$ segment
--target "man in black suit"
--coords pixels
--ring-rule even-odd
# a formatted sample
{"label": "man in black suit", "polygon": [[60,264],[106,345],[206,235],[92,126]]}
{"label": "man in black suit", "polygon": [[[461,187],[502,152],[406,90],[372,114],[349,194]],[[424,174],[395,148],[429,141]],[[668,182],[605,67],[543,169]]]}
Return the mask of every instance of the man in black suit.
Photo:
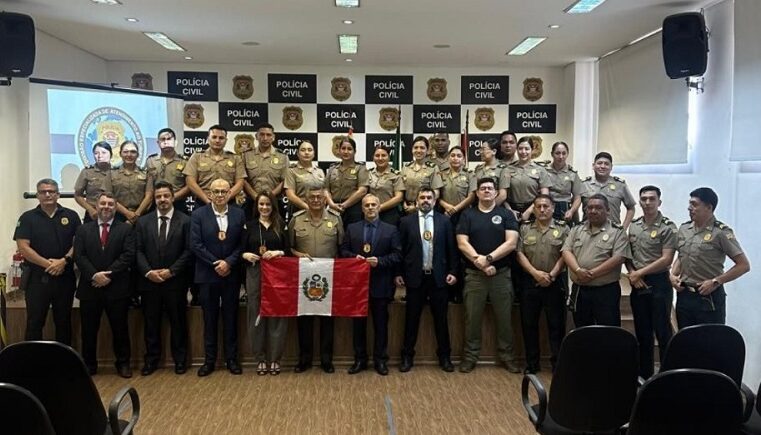
{"label": "man in black suit", "polygon": [[186,295],[188,283],[185,277],[191,258],[189,246],[190,218],[186,215],[175,210],[173,206],[174,187],[166,181],[159,181],[154,186],[154,199],[156,210],[139,218],[136,227],[136,242],[137,248],[136,265],[141,278],[138,286],[142,294],[145,328],[145,364],[141,371],[144,376],[152,374],[157,368],[161,350],[161,329],[162,311],[166,310],[171,329],[171,350],[175,365],[175,373],[182,374],[186,372],[187,342],[186,309],[187,302]]}
{"label": "man in black suit", "polygon": [[401,275],[394,278],[397,286],[407,286],[404,341],[400,371],[407,372],[412,369],[421,313],[427,299],[430,304],[437,343],[437,353],[440,367],[447,372],[455,371],[450,358],[451,351],[448,327],[448,294],[446,286],[455,284],[458,264],[458,253],[451,224],[448,218],[432,210],[435,199],[434,191],[429,188],[421,188],[416,199],[418,212],[401,218],[399,229],[402,249]]}
{"label": "man in black suit", "polygon": [[96,203],[97,220],[91,221],[79,227],[74,240],[74,260],[80,270],[80,279],[77,292],[77,296],[80,301],[80,308],[82,328],[82,356],[91,374],[97,373],[97,346],[98,332],[103,311],[105,311],[112,330],[116,369],[119,375],[129,379],[132,375],[130,364],[130,343],[127,316],[130,296],[129,281],[129,271],[135,256],[135,240],[131,225],[114,220],[115,202],[112,193],[102,192]]}
{"label": "man in black suit", "polygon": [[[371,267],[370,282],[369,307],[372,313],[374,332],[373,360],[376,372],[384,376],[388,374],[387,362],[388,358],[387,348],[388,342],[388,305],[393,299],[395,288],[393,280],[396,269],[401,259],[401,246],[398,231],[394,226],[379,220],[380,199],[374,195],[368,194],[362,200],[362,208],[364,220],[349,225],[341,249],[341,256],[346,257],[354,257],[366,260]],[[353,342],[355,354],[355,361],[348,371],[349,374],[355,374],[367,368],[367,317],[360,317],[353,320]]]}
{"label": "man in black suit", "polygon": [[196,259],[195,264],[195,283],[199,285],[201,303],[204,315],[204,331],[205,361],[196,374],[201,377],[209,375],[214,371],[217,357],[217,346],[219,308],[221,303],[223,323],[224,351],[227,369],[234,375],[242,374],[242,370],[238,360],[237,326],[238,304],[241,283],[237,267],[243,250],[245,217],[243,210],[236,206],[228,206],[227,200],[230,192],[230,184],[221,178],[211,182],[210,189],[212,202],[194,211],[191,217],[191,247]]}

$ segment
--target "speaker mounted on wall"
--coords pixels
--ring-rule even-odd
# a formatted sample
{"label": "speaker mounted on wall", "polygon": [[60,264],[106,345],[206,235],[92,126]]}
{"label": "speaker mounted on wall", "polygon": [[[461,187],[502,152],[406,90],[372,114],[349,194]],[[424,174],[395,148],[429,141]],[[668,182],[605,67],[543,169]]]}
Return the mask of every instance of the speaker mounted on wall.
{"label": "speaker mounted on wall", "polygon": [[0,78],[5,78],[8,85],[11,77],[29,77],[33,72],[36,50],[34,21],[30,16],[16,13],[0,12]]}
{"label": "speaker mounted on wall", "polygon": [[699,76],[703,75],[706,71],[708,56],[708,35],[704,17],[701,13],[683,13],[669,16],[664,19],[662,30],[662,49],[664,62],[667,75],[672,79]]}

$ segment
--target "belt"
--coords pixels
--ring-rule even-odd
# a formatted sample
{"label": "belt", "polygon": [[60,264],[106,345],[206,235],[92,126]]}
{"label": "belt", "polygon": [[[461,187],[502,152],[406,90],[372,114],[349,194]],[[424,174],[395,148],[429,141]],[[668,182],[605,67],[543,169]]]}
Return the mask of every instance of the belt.
{"label": "belt", "polygon": [[431,275],[432,274],[432,270],[423,270],[423,274],[427,275]]}

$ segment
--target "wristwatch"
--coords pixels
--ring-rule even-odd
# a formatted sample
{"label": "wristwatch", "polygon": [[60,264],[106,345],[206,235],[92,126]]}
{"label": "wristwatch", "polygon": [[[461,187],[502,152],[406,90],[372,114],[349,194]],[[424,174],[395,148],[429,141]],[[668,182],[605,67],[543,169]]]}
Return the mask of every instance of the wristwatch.
{"label": "wristwatch", "polygon": [[491,254],[489,254],[485,257],[488,262],[491,263],[493,262],[493,258]]}

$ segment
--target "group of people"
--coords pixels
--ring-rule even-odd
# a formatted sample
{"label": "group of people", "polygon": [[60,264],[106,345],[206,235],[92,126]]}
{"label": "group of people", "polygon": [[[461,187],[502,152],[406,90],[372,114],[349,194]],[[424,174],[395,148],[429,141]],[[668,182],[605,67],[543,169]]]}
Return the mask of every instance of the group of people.
{"label": "group of people", "polygon": [[[91,373],[97,373],[96,344],[101,315],[105,311],[111,326],[117,373],[131,377],[127,314],[134,291],[141,295],[145,322],[144,376],[153,373],[159,364],[162,313],[166,311],[171,327],[171,351],[177,374],[187,371],[187,288],[196,288],[203,311],[205,361],[196,374],[206,377],[216,369],[219,313],[222,317],[224,361],[229,372],[240,375],[237,322],[241,283],[247,295],[247,326],[258,375],[280,374],[288,319],[260,316],[261,262],[282,256],[317,258],[357,257],[371,265],[368,306],[374,329],[373,364],[376,373],[388,375],[388,308],[397,287],[406,287],[404,333],[400,372],[412,370],[421,314],[426,303],[431,307],[440,369],[453,372],[447,315],[450,300],[465,305],[465,348],[459,371],[472,372],[480,356],[483,312],[488,301],[494,312],[498,360],[513,374],[521,371],[515,360],[512,324],[513,303],[519,300],[527,373],[540,371],[539,317],[545,311],[553,368],[565,330],[566,309],[571,310],[576,327],[595,324],[620,325],[621,270],[626,265],[643,377],[653,375],[654,336],[662,350],[671,336],[670,321],[674,289],[677,295],[676,314],[679,327],[725,321],[725,284],[748,272],[750,265],[731,229],[714,217],[719,197],[709,188],[694,189],[689,201],[690,220],[678,227],[660,213],[661,189],[645,185],[638,193],[643,215],[633,220],[636,201],[623,180],[611,175],[613,157],[606,151],[595,155],[593,175],[583,180],[566,161],[570,147],[562,141],[551,146],[552,161],[533,162],[534,139],[503,131],[499,141],[485,141],[480,150],[482,162],[471,172],[460,147],[451,147],[448,135],[440,132],[431,138],[417,137],[412,142],[412,160],[398,171],[390,167],[389,149],[376,148],[372,170],[355,160],[356,142],[346,136],[337,147],[340,160],[324,172],[314,164],[315,146],[306,140],[300,143],[295,164],[274,147],[274,128],[266,123],[257,127],[256,145],[237,154],[225,150],[227,131],[217,124],[209,129],[207,149],[186,159],[176,152],[176,134],[166,127],[157,134],[160,153],[149,157],[144,168],[137,167],[138,147],[129,140],[120,145],[121,167],[111,168],[111,145],[100,141],[93,146],[94,165],[83,170],[75,186],[75,200],[85,209],[84,224],[75,212],[58,204],[58,184],[49,178],[37,182],[38,207],[20,216],[14,237],[25,260],[23,279],[27,305],[26,340],[40,340],[48,308],[52,305],[57,341],[71,343],[71,308],[75,291],[80,301],[83,358]],[[295,372],[303,372],[313,367],[313,316],[298,317],[299,354]],[[347,371],[352,374],[368,369],[367,317],[353,319],[354,364]],[[320,316],[320,367],[333,373],[333,318]],[[286,197],[291,219],[285,222],[281,198]],[[188,213],[187,196],[194,196],[196,209]],[[725,272],[722,266],[727,255],[735,264]],[[73,265],[80,271],[77,285]],[[621,221],[621,204],[627,209]]]}

